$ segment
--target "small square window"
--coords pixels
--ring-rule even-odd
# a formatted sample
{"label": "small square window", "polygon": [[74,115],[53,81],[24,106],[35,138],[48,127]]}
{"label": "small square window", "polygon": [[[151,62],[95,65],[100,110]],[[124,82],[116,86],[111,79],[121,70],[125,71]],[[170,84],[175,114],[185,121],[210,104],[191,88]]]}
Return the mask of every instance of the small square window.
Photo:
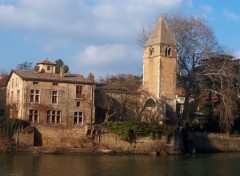
{"label": "small square window", "polygon": [[37,85],[39,83],[37,82],[33,82],[33,85]]}
{"label": "small square window", "polygon": [[59,84],[57,83],[53,83],[53,86],[57,86]]}
{"label": "small square window", "polygon": [[51,66],[47,66],[47,70],[50,70],[51,68]]}

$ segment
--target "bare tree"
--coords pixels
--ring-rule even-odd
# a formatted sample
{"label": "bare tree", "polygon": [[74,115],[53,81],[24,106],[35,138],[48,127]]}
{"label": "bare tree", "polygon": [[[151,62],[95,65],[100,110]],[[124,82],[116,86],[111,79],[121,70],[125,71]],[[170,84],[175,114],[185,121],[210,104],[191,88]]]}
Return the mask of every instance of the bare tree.
{"label": "bare tree", "polygon": [[34,63],[30,62],[27,62],[26,60],[26,62],[19,64],[16,66],[16,70],[32,70],[33,68],[32,64]]}
{"label": "bare tree", "polygon": [[96,94],[96,98],[101,101],[97,101],[102,103],[98,104],[104,109],[105,109],[106,114],[105,121],[112,119],[118,120],[127,119],[128,117],[127,113],[128,113],[131,108],[127,107],[133,98],[138,99],[137,97],[141,95],[138,92],[139,89],[141,85],[141,78],[136,76],[121,74],[114,76],[108,76],[107,78],[103,78],[102,77],[101,82],[104,86],[101,87],[97,89]]}
{"label": "bare tree", "polygon": [[150,95],[148,91],[144,90],[142,86],[142,78],[137,76],[121,74],[116,76],[110,76],[104,79],[101,79],[101,82],[105,84],[103,87],[97,88],[95,96],[97,104],[96,106],[102,108],[105,112],[105,121],[112,120],[128,120],[135,121],[158,122],[163,119],[163,114],[161,101],[154,100]]}
{"label": "bare tree", "polygon": [[240,65],[238,60],[234,59],[232,56],[224,54],[216,55],[209,58],[201,60],[199,69],[199,73],[198,75],[200,88],[201,90],[201,94],[208,98],[208,101],[210,101],[214,107],[216,112],[219,117],[219,123],[220,127],[223,132],[229,132],[232,128],[238,107],[239,100],[238,96],[240,88],[239,81],[240,81],[239,72]]}

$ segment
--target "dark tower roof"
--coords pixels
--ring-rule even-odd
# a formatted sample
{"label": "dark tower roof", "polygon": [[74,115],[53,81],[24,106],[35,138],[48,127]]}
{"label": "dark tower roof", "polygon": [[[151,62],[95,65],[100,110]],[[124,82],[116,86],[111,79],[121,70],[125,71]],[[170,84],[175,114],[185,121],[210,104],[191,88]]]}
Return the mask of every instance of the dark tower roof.
{"label": "dark tower roof", "polygon": [[161,16],[158,21],[155,27],[151,33],[151,34],[144,46],[145,47],[162,43],[164,44],[173,45],[177,46],[176,45],[176,41],[165,20],[163,16]]}

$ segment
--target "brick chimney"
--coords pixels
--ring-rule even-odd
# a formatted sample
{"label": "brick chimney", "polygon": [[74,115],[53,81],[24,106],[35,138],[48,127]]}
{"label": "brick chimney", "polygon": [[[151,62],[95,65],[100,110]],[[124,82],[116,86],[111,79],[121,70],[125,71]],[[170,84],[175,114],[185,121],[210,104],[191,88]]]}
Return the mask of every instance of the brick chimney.
{"label": "brick chimney", "polygon": [[60,73],[59,73],[61,78],[65,77],[64,76],[64,66],[60,67]]}
{"label": "brick chimney", "polygon": [[40,67],[36,65],[35,67],[34,65],[34,71],[35,73],[39,73],[40,71]]}

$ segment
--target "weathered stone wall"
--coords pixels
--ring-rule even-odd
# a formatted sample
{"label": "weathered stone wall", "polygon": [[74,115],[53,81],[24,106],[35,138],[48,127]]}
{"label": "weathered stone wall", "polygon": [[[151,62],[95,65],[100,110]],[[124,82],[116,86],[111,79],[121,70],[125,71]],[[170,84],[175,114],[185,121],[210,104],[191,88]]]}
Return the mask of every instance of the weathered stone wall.
{"label": "weathered stone wall", "polygon": [[177,151],[177,147],[175,145],[174,139],[168,140],[165,138],[153,140],[149,137],[141,137],[137,139],[137,140],[130,143],[122,140],[115,134],[107,133],[109,134],[102,134],[101,133],[99,142],[100,144],[100,149],[108,149],[113,150],[117,152],[133,153],[142,154],[168,154],[174,152],[176,153],[175,148]]}
{"label": "weathered stone wall", "polygon": [[207,133],[195,132],[193,133],[189,133],[189,145],[198,152],[239,152],[240,150],[240,136],[232,136],[228,134],[221,134]]}
{"label": "weathered stone wall", "polygon": [[14,133],[12,137],[13,141],[15,141],[15,144],[19,146],[29,147],[34,146],[34,127],[33,127],[27,126],[29,127],[24,128],[26,129],[20,130]]}
{"label": "weathered stone wall", "polygon": [[[47,110],[61,111],[61,124],[67,126],[74,126],[74,112],[83,112],[83,124],[78,125],[84,125],[90,123],[94,121],[94,101],[93,96],[94,85],[82,84],[83,88],[83,98],[76,98],[76,86],[80,84],[69,83],[57,83],[56,85],[52,84],[55,82],[39,81],[35,81],[38,83],[33,85],[33,81],[25,81],[17,75],[13,73],[8,83],[7,88],[7,99],[8,113],[9,117],[13,117],[22,119],[28,121],[29,109],[39,110],[39,119],[37,123],[42,124],[46,124],[47,118]],[[30,90],[40,90],[40,103],[30,103]],[[53,104],[52,101],[52,91],[57,91],[57,103]],[[80,106],[77,108],[77,102],[80,102]]]}
{"label": "weathered stone wall", "polygon": [[37,130],[35,134],[35,145],[38,144],[44,146],[42,147],[56,148],[60,147],[65,148],[81,148],[93,146],[91,141],[85,134],[85,128],[81,126],[77,127],[69,128],[61,126],[49,126],[39,125],[35,127]]}

